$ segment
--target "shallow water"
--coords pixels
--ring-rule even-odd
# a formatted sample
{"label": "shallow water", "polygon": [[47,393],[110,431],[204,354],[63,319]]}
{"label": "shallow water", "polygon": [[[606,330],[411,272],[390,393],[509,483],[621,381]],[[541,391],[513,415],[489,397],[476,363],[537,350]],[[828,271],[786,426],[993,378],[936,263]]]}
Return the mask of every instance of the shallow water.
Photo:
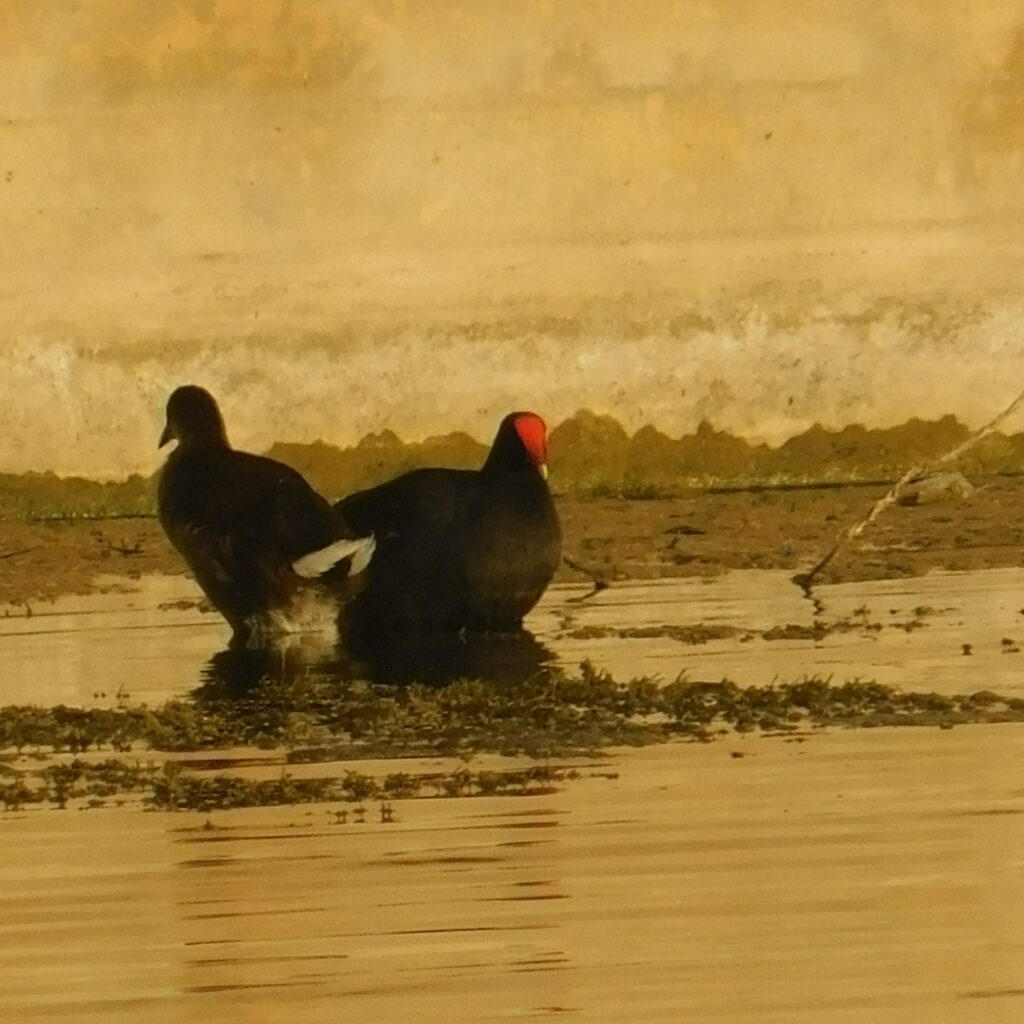
{"label": "shallow water", "polygon": [[[823,586],[815,591],[825,610],[819,612],[783,571],[736,571],[718,577],[625,582],[582,600],[587,587],[553,586],[527,622],[533,637],[452,645],[444,649],[389,648],[386,678],[409,679],[427,667],[436,679],[466,674],[500,678],[521,676],[550,660],[572,667],[586,658],[620,678],[649,675],[758,684],[818,675],[840,682],[859,677],[903,687],[953,693],[987,688],[1013,695],[1024,691],[1024,571],[1024,569],[995,569],[965,573],[933,572],[927,576]],[[193,691],[213,657],[226,646],[230,634],[220,617],[186,606],[197,598],[194,586],[185,577],[107,580],[108,592],[36,604],[30,617],[14,606],[0,620],[0,703],[109,705],[120,695],[150,703]],[[664,626],[731,627],[739,634],[692,645],[664,636],[573,636],[580,631],[658,629]],[[326,655],[314,638],[305,637],[273,655],[280,671],[300,671]],[[816,620],[845,629],[816,638],[767,640],[760,635],[776,626],[810,626]],[[358,674],[361,664],[338,666],[334,657],[331,666]]]}
{"label": "shallow water", "polygon": [[573,609],[574,626],[640,627],[665,624],[727,626],[758,633],[789,624],[808,627],[818,618],[827,626],[850,624],[850,631],[834,632],[819,639],[728,638],[691,646],[660,638],[609,638],[548,641],[543,629],[538,633],[557,650],[560,659],[570,663],[589,658],[621,678],[650,673],[670,679],[682,671],[691,679],[729,679],[749,685],[818,675],[840,683],[857,677],[906,688],[958,693],[984,688],[1015,695],[1024,692],[1024,651],[1024,569],[1011,568],[960,573],[940,572],[905,579],[866,581],[819,587],[814,590],[825,610],[820,615],[784,571],[739,571],[708,579],[667,580],[616,585]]}
{"label": "shallow water", "polygon": [[[473,1022],[563,1017],[596,1022],[756,1022],[760,1024],[883,1024],[916,1020],[985,1024],[1020,1021],[1024,997],[1024,793],[1020,781],[1024,728],[1009,725],[846,731],[799,737],[732,736],[709,745],[676,743],[576,762],[581,777],[543,795],[393,801],[394,820],[386,821],[380,807],[317,804],[201,814],[142,812],[135,803],[92,811],[31,809],[0,814],[4,911],[0,918],[0,1009],[4,1020],[142,1024],[177,1021],[332,1023],[340,1019]],[[525,642],[470,648],[467,656],[496,678],[548,657],[571,665],[585,657],[623,677],[641,673],[758,683],[815,673],[946,690],[1021,690],[1020,655],[1002,653],[1020,626],[1022,569],[821,587],[817,612],[783,573],[739,572],[712,579],[620,584],[580,602],[586,588],[553,588],[529,623],[535,636]],[[175,605],[196,597],[186,578],[109,581],[111,591],[0,617],[0,702],[110,704],[120,694],[151,702],[214,685],[228,633],[218,617]],[[744,633],[692,646],[663,636],[574,638],[575,631],[665,626],[730,626]],[[462,762],[437,758],[289,766],[292,773],[451,771]],[[855,628],[813,640],[765,640],[760,633],[787,624],[809,626],[816,616],[827,623],[856,622]],[[246,777],[277,777],[284,766],[277,752],[218,754]],[[299,642],[274,656],[283,671],[300,671],[323,653]],[[509,767],[523,762],[477,755],[473,769]]]}
{"label": "shallow water", "polygon": [[[395,801],[395,821],[383,824],[372,805],[363,824],[339,824],[327,806],[263,808],[210,816],[120,810],[10,813],[0,816],[3,835],[0,1000],[6,1020],[145,1023],[161,1021],[473,1022],[565,1017],[612,1024],[693,1021],[775,1024],[930,1021],[987,1024],[1020,1021],[1024,998],[1024,802],[1017,768],[1024,756],[1024,730],[1013,726],[974,726],[948,732],[928,729],[876,730],[818,735],[803,743],[747,736],[707,746],[675,744],[626,753],[554,794],[516,798]],[[406,772],[439,765],[404,761]]]}
{"label": "shallow water", "polygon": [[26,617],[26,607],[11,606],[0,620],[0,703],[70,704],[80,706],[105,706],[116,700],[119,692],[135,701],[153,702],[185,693],[194,686],[204,663],[227,642],[231,634],[219,616],[199,613],[196,609],[171,607],[178,602],[194,603],[198,594],[193,583],[181,576],[156,576],[138,580],[111,577],[103,582],[108,592],[35,603]]}

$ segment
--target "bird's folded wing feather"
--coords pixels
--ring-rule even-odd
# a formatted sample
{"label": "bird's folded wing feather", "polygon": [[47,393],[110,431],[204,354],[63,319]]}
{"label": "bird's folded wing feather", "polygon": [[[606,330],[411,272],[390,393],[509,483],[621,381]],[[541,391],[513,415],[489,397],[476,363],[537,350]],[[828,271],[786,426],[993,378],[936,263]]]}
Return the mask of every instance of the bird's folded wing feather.
{"label": "bird's folded wing feather", "polygon": [[201,578],[227,585],[237,579],[240,569],[238,540],[232,536],[226,535],[208,526],[195,523],[185,523],[180,531],[180,542],[176,546],[187,552],[187,558],[194,570]]}
{"label": "bird's folded wing feather", "polygon": [[456,522],[475,492],[477,474],[472,471],[423,469],[411,472],[384,484],[348,495],[333,506],[348,525],[358,534],[374,533],[379,538],[412,530],[442,533]]}

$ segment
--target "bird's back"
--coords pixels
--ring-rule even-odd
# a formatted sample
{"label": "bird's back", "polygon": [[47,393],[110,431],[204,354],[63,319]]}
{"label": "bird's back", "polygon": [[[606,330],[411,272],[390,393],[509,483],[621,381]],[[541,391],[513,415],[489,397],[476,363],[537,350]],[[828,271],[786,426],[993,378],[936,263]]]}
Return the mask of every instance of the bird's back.
{"label": "bird's back", "polygon": [[478,471],[421,468],[384,484],[349,496],[334,506],[352,528],[376,534],[378,547],[363,599],[364,610],[372,617],[408,623],[514,627],[537,600],[556,569],[560,550],[560,531],[550,496],[542,479],[533,471],[494,476]]}
{"label": "bird's back", "polygon": [[186,560],[204,591],[234,626],[251,614],[289,602],[298,583],[290,566],[299,556],[326,546],[343,534],[342,525],[326,500],[313,491],[300,474],[273,460],[226,448],[180,449],[171,454],[159,480],[158,503],[160,520],[172,543]]}
{"label": "bird's back", "polygon": [[411,471],[383,484],[354,493],[338,501],[334,507],[350,527],[358,532],[372,532],[382,535],[392,534],[410,530],[422,531],[439,539],[446,537],[478,496],[480,489],[479,473],[475,471],[438,468],[424,468]]}
{"label": "bird's back", "polygon": [[416,469],[379,486],[349,495],[333,506],[349,528],[359,533],[373,533],[378,547],[366,574],[365,589],[356,602],[357,619],[371,623],[384,621],[414,628],[457,619],[458,571],[451,555],[463,523],[479,492],[478,474],[471,471],[443,469]]}
{"label": "bird's back", "polygon": [[338,536],[338,521],[328,502],[315,492],[300,474],[283,464],[267,458],[229,449],[177,451],[169,458],[160,480],[159,501],[161,519],[166,525],[199,527],[267,543],[284,556],[294,558],[316,547],[329,543]]}

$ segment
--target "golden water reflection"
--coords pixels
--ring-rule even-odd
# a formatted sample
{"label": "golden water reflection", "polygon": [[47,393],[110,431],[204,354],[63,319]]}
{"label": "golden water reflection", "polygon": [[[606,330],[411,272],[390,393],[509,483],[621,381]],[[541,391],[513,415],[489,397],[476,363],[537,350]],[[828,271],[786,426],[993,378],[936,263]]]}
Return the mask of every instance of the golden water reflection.
{"label": "golden water reflection", "polygon": [[[390,822],[372,805],[343,822],[330,806],[263,808],[204,816],[123,810],[8,813],[0,818],[4,838],[1,990],[6,1019],[96,1022],[338,1020],[341,1014],[377,1021],[480,1021],[563,1016],[599,1022],[753,1021],[762,1022],[1018,1021],[1024,1001],[1024,795],[1016,769],[1024,755],[1024,730],[1014,726],[975,726],[954,730],[877,730],[816,736],[803,743],[746,737],[708,746],[675,744],[618,755],[613,765],[582,765],[581,778],[558,793],[524,797],[398,800]],[[436,770],[442,761],[403,761],[404,771]]]}

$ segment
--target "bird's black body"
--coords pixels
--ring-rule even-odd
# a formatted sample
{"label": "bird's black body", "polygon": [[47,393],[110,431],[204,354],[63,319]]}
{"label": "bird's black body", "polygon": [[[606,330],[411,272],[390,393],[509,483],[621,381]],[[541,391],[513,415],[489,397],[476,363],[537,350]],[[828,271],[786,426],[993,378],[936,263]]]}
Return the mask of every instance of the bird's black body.
{"label": "bird's black body", "polygon": [[[343,498],[334,507],[356,533],[374,533],[378,547],[366,575],[365,588],[353,604],[353,620],[357,626],[387,625],[415,629],[515,630],[540,598],[559,565],[562,532],[545,477],[543,422],[531,414],[515,413],[504,419],[485,465],[478,471],[431,468],[414,470],[384,484]],[[520,431],[532,442],[529,449]]]}
{"label": "bird's black body", "polygon": [[216,404],[208,393],[192,386],[177,389],[168,403],[168,425],[161,443],[175,437],[179,444],[167,460],[160,477],[158,493],[159,519],[170,541],[185,560],[205,594],[233,628],[236,642],[245,642],[266,614],[287,609],[302,589],[319,588],[335,597],[344,596],[349,565],[347,558],[315,580],[303,579],[292,567],[298,558],[352,536],[326,500],[316,493],[299,473],[276,461],[230,448]]}

